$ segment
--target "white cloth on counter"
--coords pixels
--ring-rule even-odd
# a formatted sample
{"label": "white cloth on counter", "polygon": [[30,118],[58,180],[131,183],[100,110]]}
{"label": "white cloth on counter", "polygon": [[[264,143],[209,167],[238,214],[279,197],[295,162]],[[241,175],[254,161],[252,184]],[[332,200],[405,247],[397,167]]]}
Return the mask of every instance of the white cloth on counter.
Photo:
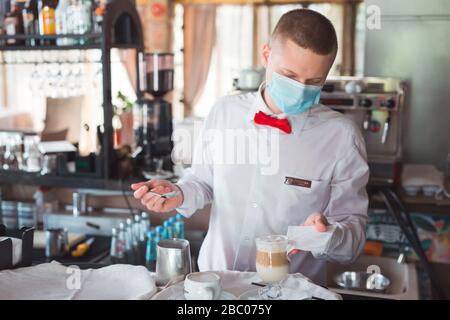
{"label": "white cloth on counter", "polygon": [[333,225],[328,225],[326,232],[321,232],[317,231],[315,226],[289,226],[287,233],[288,242],[287,253],[294,249],[311,252],[315,256],[323,255],[328,252],[330,248],[332,248],[334,243],[340,238],[340,234],[341,230],[337,228]]}
{"label": "white cloth on counter", "polygon": [[0,237],[0,242],[9,239],[11,239],[12,243],[12,265],[14,266],[21,262],[22,258],[22,240],[17,238],[9,237]]}
{"label": "white cloth on counter", "polygon": [[[256,272],[221,271],[215,271],[221,278],[221,284],[223,290],[231,293],[237,297],[248,291],[259,287],[252,284],[252,282],[258,283],[263,282]],[[342,297],[338,294],[313,283],[305,276],[299,273],[290,274],[287,278],[280,283],[281,286],[298,291],[305,291],[311,296],[327,300],[342,300]]]}
{"label": "white cloth on counter", "polygon": [[148,299],[157,291],[154,278],[150,272],[143,266],[121,265],[113,265],[98,269],[79,270],[80,281],[75,280],[78,272],[54,261],[35,266],[11,270],[0,271],[0,300],[18,299],[35,300],[88,300],[92,299],[107,300],[125,300]]}
{"label": "white cloth on counter", "polygon": [[[212,271],[221,277],[221,282],[222,290],[231,293],[237,298],[249,290],[258,289],[259,287],[252,284],[252,282],[258,283],[263,282],[256,272],[223,271]],[[298,292],[304,292],[306,295],[327,300],[342,300],[342,297],[338,294],[313,283],[305,276],[299,273],[291,274],[281,282],[282,287],[290,288]],[[157,298],[156,294],[153,299]]]}

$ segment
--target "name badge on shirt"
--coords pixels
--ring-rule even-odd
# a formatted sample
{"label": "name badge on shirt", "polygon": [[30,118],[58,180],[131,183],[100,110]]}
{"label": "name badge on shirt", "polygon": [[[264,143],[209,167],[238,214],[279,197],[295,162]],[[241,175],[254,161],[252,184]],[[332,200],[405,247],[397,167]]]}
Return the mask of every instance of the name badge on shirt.
{"label": "name badge on shirt", "polygon": [[311,180],[307,180],[298,178],[289,177],[285,177],[285,182],[283,182],[287,185],[290,185],[297,186],[305,188],[311,188],[312,182]]}

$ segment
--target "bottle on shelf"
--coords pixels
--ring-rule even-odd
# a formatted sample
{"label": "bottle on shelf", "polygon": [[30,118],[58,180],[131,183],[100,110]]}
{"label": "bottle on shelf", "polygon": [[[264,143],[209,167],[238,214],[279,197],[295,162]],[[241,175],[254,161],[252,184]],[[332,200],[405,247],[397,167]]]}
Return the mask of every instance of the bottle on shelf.
{"label": "bottle on shelf", "polygon": [[177,221],[177,220],[175,216],[168,219],[168,220],[171,226],[172,232],[172,238],[176,238],[175,234],[176,234],[175,224]]}
{"label": "bottle on shelf", "polygon": [[[23,9],[22,10],[22,14],[24,34],[29,35],[35,35],[39,34],[39,17],[38,4],[37,0],[27,0]],[[31,46],[35,46],[39,44],[39,41],[33,38],[26,40],[26,45]]]}
{"label": "bottle on shelf", "polygon": [[165,239],[170,239],[169,231],[167,227],[163,226],[162,233],[161,232],[162,238],[162,239],[167,240]]}
{"label": "bottle on shelf", "polygon": [[[24,28],[23,20],[22,11],[25,5],[24,0],[12,0],[11,3],[11,10],[6,15],[3,24],[4,29],[6,35],[11,36],[21,35],[24,34]],[[18,45],[22,45],[25,43],[24,40],[14,39],[7,39],[6,44],[11,46]]]}
{"label": "bottle on shelf", "polygon": [[150,226],[151,224],[147,213],[146,212],[142,212],[141,214],[141,218],[140,237],[140,241],[145,241],[148,233],[149,230],[150,232]]}
{"label": "bottle on shelf", "polygon": [[119,249],[118,243],[119,241],[119,233],[117,229],[116,228],[112,228],[112,234],[110,251],[110,255],[111,259],[120,259],[121,257],[119,256],[121,252]]}
{"label": "bottle on shelf", "polygon": [[[0,1],[0,36],[2,36],[6,34],[4,27],[4,20],[7,13],[10,12],[10,7],[11,3],[8,1]],[[0,45],[5,45],[5,41],[3,39],[1,40],[0,41]]]}
{"label": "bottle on shelf", "polygon": [[[56,8],[55,12],[56,34],[59,35],[69,34],[72,33],[70,26],[71,26],[70,19],[68,15],[68,9],[70,5],[70,0],[60,0]],[[58,38],[56,42],[58,46],[70,45],[74,43],[73,39],[67,38]]]}
{"label": "bottle on shelf", "polygon": [[95,9],[93,12],[93,31],[96,33],[101,33],[103,28],[103,24],[104,16],[106,8],[107,1],[105,0],[97,0],[95,4]]}
{"label": "bottle on shelf", "polygon": [[[70,21],[71,26],[71,30],[73,34],[82,35],[88,33],[92,31],[92,4],[91,0],[72,0],[71,4],[68,8],[68,14]],[[91,40],[81,38],[76,42],[81,45],[88,44]]]}
{"label": "bottle on shelf", "polygon": [[173,235],[173,230],[172,225],[170,221],[170,219],[163,221],[163,226],[165,231],[167,234],[167,239],[171,239],[174,238]]}
{"label": "bottle on shelf", "polygon": [[177,221],[174,224],[174,237],[177,238],[181,239],[185,239],[185,229],[183,216],[179,214],[177,214],[176,217]]}
{"label": "bottle on shelf", "polygon": [[120,221],[119,226],[119,227],[117,239],[117,257],[123,259],[126,245],[126,227],[124,223]]}
{"label": "bottle on shelf", "polygon": [[141,232],[141,219],[140,215],[135,214],[133,218],[133,233],[134,245],[136,245],[136,243],[141,241],[140,236]]}
{"label": "bottle on shelf", "polygon": [[[56,8],[58,4],[58,0],[39,0],[38,6],[39,10],[39,27],[40,35],[43,36],[56,35]],[[44,45],[52,45],[56,44],[55,39],[46,39],[40,42]]]}
{"label": "bottle on shelf", "polygon": [[158,241],[159,243],[159,238],[154,230],[153,231],[149,231],[146,236],[147,236],[147,243],[146,248],[145,263],[146,267],[151,271],[155,271],[156,257],[156,248]]}
{"label": "bottle on shelf", "polygon": [[126,218],[126,250],[132,250],[135,243],[135,241],[133,223],[132,219],[128,218],[127,220]]}
{"label": "bottle on shelf", "polygon": [[163,226],[160,225],[155,227],[155,232],[158,237],[162,239],[163,237],[163,228],[164,230]]}

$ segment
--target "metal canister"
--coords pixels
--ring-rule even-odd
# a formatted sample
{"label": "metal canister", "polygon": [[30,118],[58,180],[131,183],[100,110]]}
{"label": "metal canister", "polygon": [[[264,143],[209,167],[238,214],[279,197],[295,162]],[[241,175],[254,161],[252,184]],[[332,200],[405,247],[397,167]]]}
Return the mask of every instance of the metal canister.
{"label": "metal canister", "polygon": [[67,229],[57,228],[59,229],[50,229],[46,230],[46,249],[45,251],[46,257],[62,257],[67,253],[69,244],[68,241],[68,233]]}
{"label": "metal canister", "polygon": [[170,239],[159,241],[157,247],[156,278],[156,282],[158,286],[165,285],[171,280],[181,275],[185,276],[192,272],[192,268],[190,246],[188,241],[183,239]]}

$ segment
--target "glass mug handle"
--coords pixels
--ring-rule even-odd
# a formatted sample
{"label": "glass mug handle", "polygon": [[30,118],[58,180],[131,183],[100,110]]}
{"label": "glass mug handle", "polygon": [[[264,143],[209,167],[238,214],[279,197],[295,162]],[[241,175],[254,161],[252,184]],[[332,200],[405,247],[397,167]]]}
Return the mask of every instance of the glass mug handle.
{"label": "glass mug handle", "polygon": [[[293,245],[289,245],[289,242],[286,249],[286,257],[289,263],[290,261],[291,263],[291,257],[301,252],[302,252],[302,250],[294,248],[294,246]],[[291,254],[294,250],[295,252]]]}

